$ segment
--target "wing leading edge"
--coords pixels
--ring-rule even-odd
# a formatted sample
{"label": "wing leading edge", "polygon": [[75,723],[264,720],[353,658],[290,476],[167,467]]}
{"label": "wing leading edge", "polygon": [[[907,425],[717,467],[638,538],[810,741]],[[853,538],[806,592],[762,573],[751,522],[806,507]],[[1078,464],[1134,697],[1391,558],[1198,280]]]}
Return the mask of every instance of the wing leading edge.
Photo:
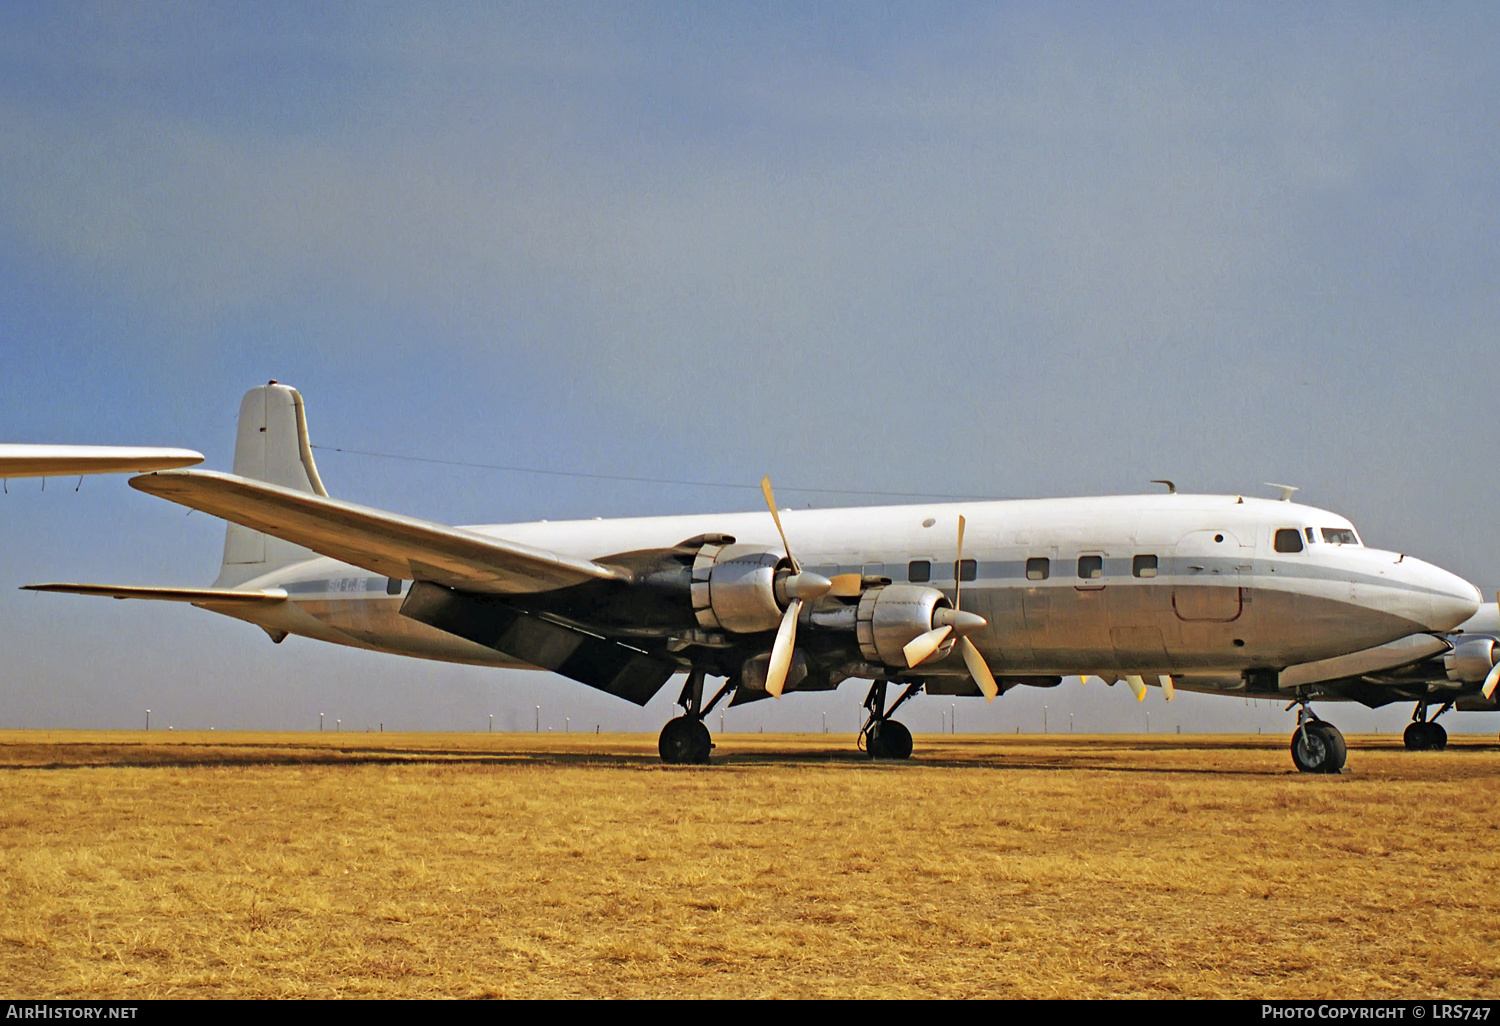
{"label": "wing leading edge", "polygon": [[554,590],[594,580],[624,580],[624,572],[588,561],[443,525],[220,472],[181,470],[140,475],[129,480],[133,488],[306,547],[320,554],[390,577],[429,581],[465,591],[499,594],[523,594]]}

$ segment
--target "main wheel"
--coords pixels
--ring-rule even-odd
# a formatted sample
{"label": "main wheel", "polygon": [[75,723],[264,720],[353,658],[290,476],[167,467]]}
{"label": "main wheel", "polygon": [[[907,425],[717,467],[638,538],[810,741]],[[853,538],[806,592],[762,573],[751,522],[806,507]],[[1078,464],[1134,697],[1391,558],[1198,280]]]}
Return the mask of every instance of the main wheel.
{"label": "main wheel", "polygon": [[1418,720],[1410,723],[1403,733],[1403,741],[1407,750],[1414,751],[1424,750],[1433,747],[1433,734],[1427,722]]}
{"label": "main wheel", "polygon": [[1335,774],[1341,771],[1346,760],[1347,748],[1341,733],[1330,724],[1319,721],[1312,721],[1301,726],[1293,735],[1291,746],[1292,759],[1300,772]]}
{"label": "main wheel", "polygon": [[1445,728],[1439,723],[1435,722],[1429,722],[1428,726],[1430,739],[1430,747],[1434,749],[1441,750],[1445,748],[1448,741],[1448,735]]}
{"label": "main wheel", "polygon": [[903,760],[909,758],[914,747],[910,731],[900,722],[892,720],[885,720],[872,725],[867,735],[866,746],[870,757]]}
{"label": "main wheel", "polygon": [[659,740],[659,752],[663,761],[669,764],[706,764],[712,747],[711,735],[702,722],[692,717],[678,717],[671,720],[663,727]]}

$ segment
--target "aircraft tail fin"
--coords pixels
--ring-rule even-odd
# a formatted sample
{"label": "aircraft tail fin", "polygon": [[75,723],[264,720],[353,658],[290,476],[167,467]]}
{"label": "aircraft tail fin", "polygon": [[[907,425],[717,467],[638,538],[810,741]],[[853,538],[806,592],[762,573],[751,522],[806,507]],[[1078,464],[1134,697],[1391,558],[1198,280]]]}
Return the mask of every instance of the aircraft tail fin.
{"label": "aircraft tail fin", "polygon": [[[274,381],[247,391],[241,403],[233,468],[235,475],[325,497],[327,493],[316,468],[310,444],[303,401],[297,390]],[[227,527],[221,571],[214,587],[231,588],[291,563],[316,558],[311,550],[230,522]]]}

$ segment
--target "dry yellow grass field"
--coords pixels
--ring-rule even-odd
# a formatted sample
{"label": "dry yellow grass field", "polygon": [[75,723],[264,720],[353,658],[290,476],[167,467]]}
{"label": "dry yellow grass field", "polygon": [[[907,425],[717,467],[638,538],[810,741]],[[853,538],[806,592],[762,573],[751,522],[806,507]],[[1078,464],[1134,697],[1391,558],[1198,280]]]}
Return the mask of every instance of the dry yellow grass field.
{"label": "dry yellow grass field", "polygon": [[662,767],[651,736],[92,733],[0,732],[0,977],[13,997],[342,996],[1257,997],[1496,998],[1500,986],[1500,745],[1457,737],[1446,752],[1405,753],[1391,738],[1351,738],[1350,771],[1334,778],[1295,774],[1282,737],[919,737],[912,763],[872,764],[854,754],[847,736],[720,735],[714,767]]}

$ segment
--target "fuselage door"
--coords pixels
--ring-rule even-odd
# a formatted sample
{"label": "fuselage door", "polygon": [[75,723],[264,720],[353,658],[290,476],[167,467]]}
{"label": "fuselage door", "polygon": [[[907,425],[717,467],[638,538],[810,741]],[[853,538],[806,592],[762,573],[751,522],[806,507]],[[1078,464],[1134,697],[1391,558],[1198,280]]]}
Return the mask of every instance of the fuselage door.
{"label": "fuselage door", "polygon": [[1177,579],[1174,583],[1172,599],[1174,611],[1180,620],[1192,622],[1227,622],[1239,618],[1243,607],[1239,568],[1249,560],[1239,538],[1227,531],[1211,529],[1192,532],[1179,540],[1176,552]]}

